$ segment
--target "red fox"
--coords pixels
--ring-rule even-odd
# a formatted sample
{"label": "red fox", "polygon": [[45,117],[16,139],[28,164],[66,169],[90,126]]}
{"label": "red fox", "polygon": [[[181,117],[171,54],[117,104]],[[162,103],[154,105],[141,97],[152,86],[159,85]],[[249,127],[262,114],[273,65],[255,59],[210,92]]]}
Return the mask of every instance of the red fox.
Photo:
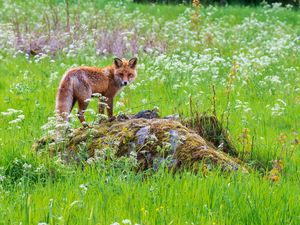
{"label": "red fox", "polygon": [[[137,63],[137,58],[130,58],[130,60],[115,58],[113,64],[104,68],[92,67],[88,67],[84,66],[73,68],[66,72],[61,81],[59,87],[56,98],[56,111],[61,118],[65,121],[68,121],[69,115],[77,100],[78,104],[78,117],[80,121],[84,126],[87,125],[85,121],[84,112],[88,106],[89,100],[94,93],[99,93],[106,98],[105,102],[108,106],[107,110],[110,121],[114,119],[113,114],[113,99],[118,92],[125,86],[133,81],[137,75],[136,67]],[[104,106],[99,98],[99,113],[104,114]]]}

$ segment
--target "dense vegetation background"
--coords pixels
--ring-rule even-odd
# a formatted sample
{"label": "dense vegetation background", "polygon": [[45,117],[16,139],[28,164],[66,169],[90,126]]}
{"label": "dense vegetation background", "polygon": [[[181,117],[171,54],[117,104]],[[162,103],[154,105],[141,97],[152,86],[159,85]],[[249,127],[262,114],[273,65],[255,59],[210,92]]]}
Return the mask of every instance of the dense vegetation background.
{"label": "dense vegetation background", "polygon": [[283,5],[288,5],[288,4],[299,7],[299,0],[201,0],[203,1],[196,0],[198,1],[192,0],[134,0],[134,2],[139,3],[151,3],[170,4],[190,4],[194,2],[199,2],[203,5],[208,5],[212,4],[225,5],[227,4],[232,5],[249,5],[254,6],[270,4],[276,3],[280,3]]}

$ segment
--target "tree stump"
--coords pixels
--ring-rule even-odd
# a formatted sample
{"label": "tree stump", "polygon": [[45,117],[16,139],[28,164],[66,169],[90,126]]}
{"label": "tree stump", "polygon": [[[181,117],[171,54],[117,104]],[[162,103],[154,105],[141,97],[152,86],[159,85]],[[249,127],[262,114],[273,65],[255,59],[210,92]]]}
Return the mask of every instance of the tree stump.
{"label": "tree stump", "polygon": [[[46,136],[42,138],[34,144],[35,151],[49,151],[51,155],[57,154],[63,152],[73,157],[80,153],[83,148],[86,155],[86,160],[96,159],[102,155],[108,150],[113,152],[116,157],[135,157],[138,163],[138,170],[145,170],[151,168],[156,168],[163,163],[167,163],[168,167],[176,170],[184,168],[189,168],[193,170],[197,170],[204,166],[209,168],[213,166],[218,166],[227,171],[233,171],[240,170],[244,172],[248,171],[241,160],[232,156],[237,156],[236,150],[230,148],[232,145],[228,137],[227,133],[225,134],[215,117],[209,118],[206,116],[199,120],[196,130],[189,129],[173,117],[159,118],[149,110],[138,113],[133,116],[120,116],[116,120],[111,122],[105,121],[97,125],[85,128],[79,128],[74,130],[61,140],[53,136]],[[225,149],[216,147],[213,142],[208,141],[199,135],[199,130],[206,135],[211,135],[210,140],[217,139],[220,143],[220,138],[215,136],[221,133],[226,147]],[[201,121],[204,121],[203,129],[199,128]],[[208,124],[207,121],[213,121]],[[230,155],[227,153],[235,153]]]}

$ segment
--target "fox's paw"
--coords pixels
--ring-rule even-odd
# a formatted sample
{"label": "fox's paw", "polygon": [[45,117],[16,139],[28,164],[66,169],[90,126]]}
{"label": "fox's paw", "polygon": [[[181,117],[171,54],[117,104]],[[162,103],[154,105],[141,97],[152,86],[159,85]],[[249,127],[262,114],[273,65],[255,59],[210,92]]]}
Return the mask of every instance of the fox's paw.
{"label": "fox's paw", "polygon": [[115,120],[116,118],[117,117],[113,116],[109,118],[108,121],[111,122]]}
{"label": "fox's paw", "polygon": [[91,126],[86,122],[82,122],[83,127],[85,128],[89,128]]}

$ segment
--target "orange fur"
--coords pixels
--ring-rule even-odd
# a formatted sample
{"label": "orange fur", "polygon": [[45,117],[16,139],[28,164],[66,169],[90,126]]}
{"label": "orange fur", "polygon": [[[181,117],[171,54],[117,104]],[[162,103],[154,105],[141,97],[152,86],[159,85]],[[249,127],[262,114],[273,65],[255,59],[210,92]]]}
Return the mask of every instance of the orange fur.
{"label": "orange fur", "polygon": [[[77,101],[78,103],[78,117],[81,123],[85,123],[84,112],[88,105],[89,100],[94,93],[99,93],[106,98],[107,109],[109,118],[113,119],[113,100],[116,94],[125,86],[131,82],[136,78],[137,74],[136,70],[137,58],[133,58],[128,61],[124,59],[115,58],[113,65],[102,68],[82,66],[80,67],[73,68],[66,72],[60,83],[56,98],[56,110],[61,117],[66,121],[68,121],[68,116]],[[104,113],[104,109],[103,104],[99,104],[99,113]]]}

